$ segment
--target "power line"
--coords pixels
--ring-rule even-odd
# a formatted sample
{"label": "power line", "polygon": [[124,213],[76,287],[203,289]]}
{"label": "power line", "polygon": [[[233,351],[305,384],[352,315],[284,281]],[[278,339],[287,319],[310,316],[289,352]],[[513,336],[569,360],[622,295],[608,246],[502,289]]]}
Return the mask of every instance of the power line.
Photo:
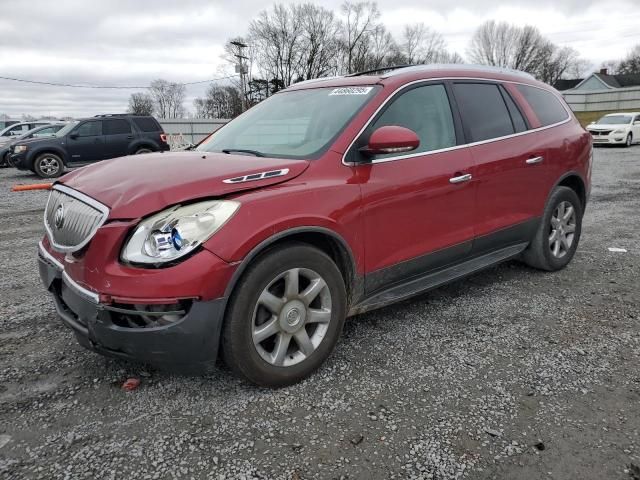
{"label": "power line", "polygon": [[[31,80],[11,77],[0,76],[0,80],[5,80],[31,84],[43,85],[59,87],[76,88],[101,89],[149,89],[150,85],[144,86],[120,86],[98,85],[93,85],[71,84]],[[184,86],[208,83],[221,80],[229,79],[237,77],[237,75],[230,75],[228,76],[199,81],[178,83],[178,85],[184,85]]]}

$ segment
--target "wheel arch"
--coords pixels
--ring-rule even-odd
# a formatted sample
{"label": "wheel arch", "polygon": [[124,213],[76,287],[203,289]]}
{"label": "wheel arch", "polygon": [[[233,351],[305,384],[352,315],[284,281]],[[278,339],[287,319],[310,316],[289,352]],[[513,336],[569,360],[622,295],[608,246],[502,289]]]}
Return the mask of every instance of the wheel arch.
{"label": "wheel arch", "polygon": [[548,198],[552,195],[551,194],[555,188],[562,186],[570,188],[576,192],[581,202],[583,210],[586,208],[587,200],[588,200],[586,187],[586,183],[582,177],[578,172],[572,171],[573,172],[568,172],[561,176],[555,184],[549,193]]}
{"label": "wheel arch", "polygon": [[363,283],[357,272],[357,266],[353,252],[348,243],[336,232],[327,228],[315,226],[305,226],[288,229],[273,235],[260,243],[250,251],[240,263],[231,278],[225,292],[225,297],[230,297],[240,279],[250,264],[256,259],[270,250],[284,244],[292,242],[306,243],[317,248],[329,256],[335,262],[343,277],[347,291],[347,299],[349,305],[363,293]]}
{"label": "wheel arch", "polygon": [[147,148],[154,152],[159,150],[159,146],[154,144],[152,141],[145,139],[140,139],[133,143],[129,149],[129,154],[135,154],[136,151],[141,148]]}
{"label": "wheel arch", "polygon": [[45,146],[31,152],[28,162],[31,166],[33,168],[35,161],[39,156],[43,154],[50,153],[54,154],[60,157],[64,165],[66,166],[68,162],[67,156],[66,152],[62,149],[57,147],[51,146]]}

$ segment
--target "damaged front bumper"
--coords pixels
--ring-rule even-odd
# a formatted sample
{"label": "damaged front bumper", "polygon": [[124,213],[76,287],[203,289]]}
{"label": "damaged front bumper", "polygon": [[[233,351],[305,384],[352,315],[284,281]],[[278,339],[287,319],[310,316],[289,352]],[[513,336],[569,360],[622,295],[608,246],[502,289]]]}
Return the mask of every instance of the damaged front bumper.
{"label": "damaged front bumper", "polygon": [[57,312],[64,324],[71,328],[80,344],[91,350],[104,355],[139,361],[168,370],[187,371],[207,371],[215,364],[226,303],[226,297],[208,301],[190,300],[163,304],[161,299],[153,303],[110,304],[102,302],[98,293],[85,288],[73,280],[64,269],[64,265],[49,253],[40,243],[38,259],[40,275],[45,287],[53,296]]}

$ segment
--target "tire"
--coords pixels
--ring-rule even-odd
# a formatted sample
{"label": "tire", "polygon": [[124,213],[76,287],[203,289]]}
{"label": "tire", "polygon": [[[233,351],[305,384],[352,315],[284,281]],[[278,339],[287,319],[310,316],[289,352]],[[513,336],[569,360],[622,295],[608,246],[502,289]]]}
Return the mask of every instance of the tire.
{"label": "tire", "polygon": [[0,159],[0,168],[6,168],[11,166],[9,160],[9,154],[7,151]]}
{"label": "tire", "polygon": [[[260,256],[246,271],[236,286],[230,300],[222,333],[222,356],[225,362],[235,374],[259,386],[278,388],[296,383],[307,377],[319,367],[331,353],[342,331],[346,314],[346,291],[341,273],[330,257],[316,248],[300,243],[291,243],[273,249]],[[280,348],[286,343],[288,348]],[[315,285],[310,291],[306,289]]]}
{"label": "tire", "polygon": [[152,149],[145,147],[141,147],[136,150],[134,154],[136,155],[143,154],[152,153],[153,151]]}
{"label": "tire", "polygon": [[[548,200],[542,219],[534,237],[527,249],[523,254],[523,259],[525,263],[534,268],[549,271],[556,271],[566,267],[573,257],[577,248],[580,238],[583,213],[583,206],[575,191],[567,187],[556,187]],[[573,209],[570,215],[569,206]]]}
{"label": "tire", "polygon": [[626,148],[632,147],[631,146],[633,142],[633,138],[632,133],[629,133],[626,138],[625,145]]}
{"label": "tire", "polygon": [[33,165],[33,171],[39,176],[43,178],[56,178],[63,174],[64,170],[64,164],[60,156],[52,153],[43,153],[36,158]]}

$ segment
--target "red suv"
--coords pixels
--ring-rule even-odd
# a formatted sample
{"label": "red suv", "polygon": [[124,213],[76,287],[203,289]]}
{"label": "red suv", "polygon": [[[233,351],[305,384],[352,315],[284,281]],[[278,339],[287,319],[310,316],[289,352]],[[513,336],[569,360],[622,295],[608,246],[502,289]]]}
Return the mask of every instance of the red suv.
{"label": "red suv", "polygon": [[45,212],[46,235],[39,247],[40,275],[54,298],[58,314],[85,347],[103,354],[136,359],[165,368],[211,367],[220,355],[233,371],[258,385],[278,386],[294,383],[309,375],[329,356],[339,337],[346,317],[396,302],[509,259],[518,258],[536,268],[552,271],[565,267],[574,256],[580,237],[582,217],[589,194],[592,153],[591,139],[556,91],[523,73],[488,68],[420,66],[300,83],[270,97],[218,131],[191,152],[152,154],[108,161],[71,172],[54,185]]}

